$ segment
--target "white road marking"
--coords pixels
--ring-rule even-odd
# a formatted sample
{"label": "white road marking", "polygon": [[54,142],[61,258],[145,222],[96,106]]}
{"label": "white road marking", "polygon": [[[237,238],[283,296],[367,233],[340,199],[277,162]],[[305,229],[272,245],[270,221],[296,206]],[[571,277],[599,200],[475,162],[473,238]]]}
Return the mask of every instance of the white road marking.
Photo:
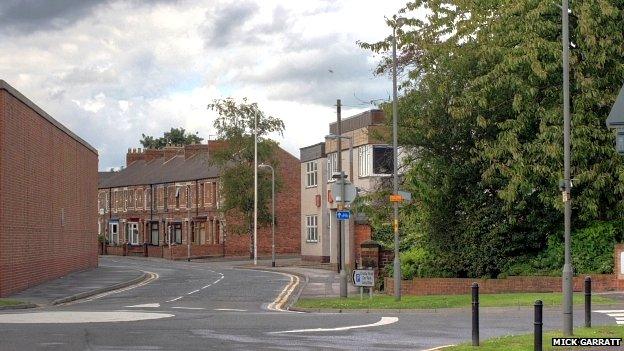
{"label": "white road marking", "polygon": [[242,309],[238,309],[222,308],[218,308],[220,309],[215,309],[215,311],[231,311],[242,312],[246,312],[247,310]]}
{"label": "white road marking", "polygon": [[595,310],[592,312],[602,313],[615,318],[616,322],[616,324],[620,325],[624,325],[624,310]]}
{"label": "white road marking", "polygon": [[165,301],[168,302],[173,302],[179,300],[183,298],[183,296],[179,296],[179,297],[169,300]]}
{"label": "white road marking", "polygon": [[0,315],[0,324],[4,323],[19,324],[38,324],[43,323],[47,324],[82,323],[96,323],[119,322],[149,320],[167,318],[175,316],[171,314],[146,312],[131,312],[121,311],[101,312],[61,311],[52,311],[50,312],[40,312],[30,313],[8,314]]}
{"label": "white road marking", "polygon": [[[196,293],[209,287],[215,284],[216,284],[223,279],[224,279],[224,275],[221,273],[216,272],[211,270],[205,270],[208,271],[219,274],[220,276],[218,279],[207,285],[202,287],[202,288],[194,290],[190,292],[186,293],[186,295],[190,295]],[[173,302],[181,299],[185,296],[179,296],[179,297],[169,300],[165,301],[168,302]]]}
{"label": "white road marking", "polygon": [[448,344],[450,345],[445,345],[432,348],[424,350],[421,351],[431,351],[442,350],[446,348],[456,346],[455,344]]}
{"label": "white road marking", "polygon": [[345,331],[346,330],[366,328],[373,327],[382,326],[391,324],[395,323],[400,319],[397,317],[382,317],[379,322],[363,325],[347,326],[343,327],[331,328],[324,328],[304,329],[292,330],[273,332],[268,333],[270,334],[293,333],[319,332]]}
{"label": "white road marking", "polygon": [[198,289],[187,293],[187,295],[190,295],[200,291],[200,289]]}
{"label": "white road marking", "polygon": [[172,307],[170,308],[176,309],[193,310],[204,310],[205,308],[188,307]]}
{"label": "white road marking", "polygon": [[146,304],[142,304],[136,305],[126,306],[124,307],[131,308],[156,308],[160,307],[160,303],[148,303]]}
{"label": "white road marking", "polygon": [[77,300],[62,304],[59,304],[59,306],[64,305],[69,305],[92,301],[107,296],[130,290],[146,285],[159,278],[159,274],[152,272],[142,271],[150,276],[147,279],[137,284],[126,287],[119,289],[106,292],[84,299]]}

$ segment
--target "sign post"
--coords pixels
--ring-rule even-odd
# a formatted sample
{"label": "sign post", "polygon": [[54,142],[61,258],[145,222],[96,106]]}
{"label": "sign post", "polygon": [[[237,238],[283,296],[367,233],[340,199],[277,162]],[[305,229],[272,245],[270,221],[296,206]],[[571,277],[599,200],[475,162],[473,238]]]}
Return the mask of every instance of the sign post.
{"label": "sign post", "polygon": [[369,299],[372,299],[374,283],[374,270],[369,270],[357,269],[353,271],[353,277],[352,275],[354,285],[360,288],[360,296],[362,300],[363,295],[363,291],[364,287],[368,287],[369,291]]}

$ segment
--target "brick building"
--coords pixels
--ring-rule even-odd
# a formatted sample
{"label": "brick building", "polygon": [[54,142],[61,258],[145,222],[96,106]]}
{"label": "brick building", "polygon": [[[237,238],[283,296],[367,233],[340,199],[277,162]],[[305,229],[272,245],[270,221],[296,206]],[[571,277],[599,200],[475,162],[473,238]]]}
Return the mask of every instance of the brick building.
{"label": "brick building", "polygon": [[67,274],[74,271],[96,267],[98,263],[96,228],[97,211],[96,206],[98,154],[94,148],[63,126],[22,94],[0,79],[0,297],[4,297],[38,284]]}
{"label": "brick building", "polygon": [[[373,189],[378,186],[380,178],[391,177],[393,170],[392,147],[381,140],[387,132],[384,113],[380,110],[369,110],[342,120],[342,151],[338,152],[336,139],[330,139],[300,149],[301,171],[301,244],[302,258],[306,260],[331,263],[336,265],[338,261],[338,238],[336,212],[337,203],[335,199],[337,194],[332,194],[331,186],[334,181],[332,174],[338,172],[337,157],[341,157],[343,169],[349,181],[363,192]],[[349,270],[361,264],[360,245],[371,238],[371,228],[363,215],[351,209],[352,219],[345,222],[345,263]],[[329,134],[338,134],[337,122],[329,124]]]}
{"label": "brick building", "polygon": [[[128,150],[125,169],[117,172],[100,172],[98,199],[98,233],[105,236],[109,243],[106,249],[108,254],[128,255],[132,254],[177,259],[191,257],[232,256],[249,255],[250,236],[233,233],[227,227],[235,222],[236,218],[225,218],[219,207],[221,196],[219,189],[219,168],[209,163],[211,152],[224,145],[222,141],[208,141],[208,144],[198,144],[181,147],[171,146],[162,149]],[[276,195],[276,254],[300,254],[299,224],[300,202],[299,160],[282,149],[277,147],[277,161],[276,171],[282,180],[283,188]],[[271,254],[271,226],[258,227],[258,256]]]}

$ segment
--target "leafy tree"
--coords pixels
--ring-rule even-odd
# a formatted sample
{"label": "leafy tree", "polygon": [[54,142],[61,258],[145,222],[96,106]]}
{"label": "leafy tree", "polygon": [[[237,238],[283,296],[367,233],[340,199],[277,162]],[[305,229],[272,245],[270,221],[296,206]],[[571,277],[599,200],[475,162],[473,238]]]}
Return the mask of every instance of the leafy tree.
{"label": "leafy tree", "polygon": [[[403,231],[420,240],[416,243],[434,254],[441,271],[451,270],[457,276],[497,276],[510,258],[529,259],[544,251],[551,237],[561,236],[563,206],[557,184],[562,175],[562,146],[561,11],[554,3],[536,0],[472,1],[461,0],[433,1],[418,0],[408,3],[400,13],[408,18],[408,27],[398,31],[398,42],[403,51],[399,60],[406,74],[399,106],[399,142],[417,149],[403,186],[414,193],[415,205],[403,212],[415,211],[419,219],[411,227],[407,221]],[[574,44],[571,51],[572,141],[573,208],[574,228],[583,228],[593,221],[617,219],[623,207],[624,179],[621,159],[614,151],[612,133],[605,128],[604,121],[624,78],[624,1],[579,0],[572,3],[571,39]],[[381,53],[387,53],[390,37],[378,43],[361,43],[362,47]],[[425,9],[426,19],[418,19],[414,11]],[[386,59],[379,67],[379,72],[386,74],[388,67]]]}
{"label": "leafy tree", "polygon": [[[227,97],[227,99],[215,100],[207,108],[216,112],[218,116],[213,123],[219,139],[226,141],[225,147],[214,152],[213,157],[214,162],[221,167],[221,192],[224,198],[224,202],[221,210],[231,218],[240,219],[227,223],[228,231],[239,234],[246,233],[250,236],[250,257],[253,258],[253,224],[254,190],[254,120],[257,116],[258,158],[258,164],[264,163],[272,165],[276,171],[276,192],[280,185],[278,174],[276,152],[278,144],[274,141],[268,138],[268,134],[273,133],[283,134],[284,124],[281,119],[267,115],[259,109],[257,103],[250,103],[244,98],[241,103]],[[260,169],[258,173],[258,222],[265,225],[271,223],[271,210],[269,205],[271,197],[271,174]]]}
{"label": "leafy tree", "polygon": [[147,148],[156,149],[161,149],[168,145],[180,146],[203,142],[203,138],[199,137],[197,131],[195,134],[187,133],[184,128],[180,127],[181,128],[171,128],[169,132],[164,132],[163,137],[156,138],[142,134],[142,138],[140,141],[143,147]]}

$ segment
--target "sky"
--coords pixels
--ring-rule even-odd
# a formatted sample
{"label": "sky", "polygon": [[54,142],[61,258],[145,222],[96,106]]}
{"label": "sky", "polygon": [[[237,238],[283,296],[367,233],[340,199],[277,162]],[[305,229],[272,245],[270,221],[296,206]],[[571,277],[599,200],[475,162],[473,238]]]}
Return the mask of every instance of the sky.
{"label": "sky", "polygon": [[0,6],[0,77],[98,150],[100,171],[123,166],[128,148],[139,148],[142,134],[160,136],[172,127],[182,127],[207,139],[215,135],[212,123],[216,115],[206,107],[212,100],[230,97],[257,102],[263,111],[284,121],[286,127],[283,137],[273,136],[283,148],[298,157],[299,148],[322,141],[330,122],[335,121],[336,99],[343,100],[342,118],[376,107],[369,101],[390,98],[392,81],[386,76],[375,76],[373,71],[380,57],[359,47],[357,41],[376,42],[392,34],[383,17],[391,17],[404,5],[405,0],[278,1],[160,0],[143,1],[83,0],[1,0]]}

